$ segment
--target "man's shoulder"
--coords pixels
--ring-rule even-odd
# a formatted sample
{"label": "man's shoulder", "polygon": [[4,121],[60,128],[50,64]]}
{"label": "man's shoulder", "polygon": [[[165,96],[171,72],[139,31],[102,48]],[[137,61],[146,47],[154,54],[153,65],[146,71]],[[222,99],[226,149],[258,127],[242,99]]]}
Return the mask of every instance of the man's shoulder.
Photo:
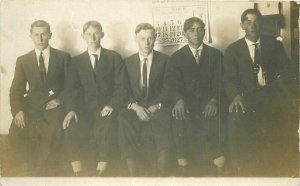
{"label": "man's shoulder", "polygon": [[61,55],[70,55],[68,53],[62,50],[56,48],[50,47],[50,52],[54,52]]}
{"label": "man's shoulder", "polygon": [[167,55],[161,52],[155,50],[153,51],[154,55],[154,58],[155,56],[158,60],[159,61],[163,61],[164,62],[169,60],[170,56]]}
{"label": "man's shoulder", "polygon": [[183,46],[174,52],[171,56],[171,58],[175,58],[174,57],[176,58],[184,54],[186,54],[189,49],[188,45],[185,45]]}
{"label": "man's shoulder", "polygon": [[240,50],[241,49],[241,45],[242,45],[246,42],[245,39],[246,38],[241,38],[236,41],[232,43],[226,48],[225,52],[226,54],[226,51],[236,50]]}
{"label": "man's shoulder", "polygon": [[222,55],[222,52],[218,49],[214,47],[210,46],[206,44],[204,44],[204,48],[207,48],[209,53],[212,54],[218,54]]}
{"label": "man's shoulder", "polygon": [[100,55],[104,54],[102,55],[105,55],[115,57],[121,57],[121,55],[117,52],[113,50],[105,48],[101,48],[101,53]]}

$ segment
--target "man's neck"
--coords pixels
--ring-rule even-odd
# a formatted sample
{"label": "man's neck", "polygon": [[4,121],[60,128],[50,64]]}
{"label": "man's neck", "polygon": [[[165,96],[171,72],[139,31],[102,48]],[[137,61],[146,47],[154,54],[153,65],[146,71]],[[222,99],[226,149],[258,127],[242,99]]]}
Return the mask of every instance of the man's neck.
{"label": "man's neck", "polygon": [[247,36],[248,35],[244,36],[249,40],[255,43],[258,41],[259,37],[260,36],[255,37]]}
{"label": "man's neck", "polygon": [[194,45],[189,43],[189,46],[194,49],[196,50],[201,46],[203,42],[202,42],[198,45]]}
{"label": "man's neck", "polygon": [[151,54],[151,52],[149,53],[144,53],[140,51],[139,50],[140,55],[144,57],[146,57]]}
{"label": "man's neck", "polygon": [[88,50],[94,53],[95,52],[101,48],[99,47],[97,48],[88,48]]}

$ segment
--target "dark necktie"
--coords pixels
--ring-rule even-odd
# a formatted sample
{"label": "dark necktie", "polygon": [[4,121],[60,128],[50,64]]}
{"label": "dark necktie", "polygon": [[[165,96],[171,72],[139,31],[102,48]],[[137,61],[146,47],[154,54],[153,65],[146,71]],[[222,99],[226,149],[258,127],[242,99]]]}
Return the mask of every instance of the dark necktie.
{"label": "dark necktie", "polygon": [[148,90],[147,83],[147,58],[144,58],[143,69],[143,78],[142,87],[143,93],[146,97],[147,93],[147,88]]}
{"label": "dark necktie", "polygon": [[44,60],[43,54],[41,51],[39,58],[39,70],[42,81],[45,82],[46,76],[46,70]]}
{"label": "dark necktie", "polygon": [[255,81],[257,84],[258,86],[258,74],[260,66],[260,53],[258,45],[258,43],[256,43],[254,44],[255,48],[254,57],[253,69],[253,73]]}

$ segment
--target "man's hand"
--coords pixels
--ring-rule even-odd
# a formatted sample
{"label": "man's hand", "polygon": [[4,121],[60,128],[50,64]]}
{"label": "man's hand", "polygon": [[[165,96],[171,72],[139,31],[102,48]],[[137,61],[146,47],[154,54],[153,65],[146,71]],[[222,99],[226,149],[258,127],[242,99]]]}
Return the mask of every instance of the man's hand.
{"label": "man's hand", "polygon": [[100,113],[100,117],[104,117],[108,116],[113,112],[113,108],[110,106],[105,106]]}
{"label": "man's hand", "polygon": [[245,109],[243,103],[242,97],[239,95],[237,95],[234,99],[232,103],[231,103],[229,107],[229,111],[230,113],[234,111],[237,112],[239,111],[239,106],[244,114],[245,113]]}
{"label": "man's hand", "polygon": [[63,129],[66,129],[69,125],[73,118],[75,119],[75,122],[78,122],[77,116],[75,112],[74,111],[70,111],[65,117],[63,123]]}
{"label": "man's hand", "polygon": [[181,99],[179,100],[178,100],[176,104],[174,106],[172,110],[172,115],[174,118],[179,119],[181,120],[186,118],[186,114],[190,113],[189,112],[188,108],[186,107],[185,102]]}
{"label": "man's hand", "polygon": [[205,118],[207,117],[211,117],[216,115],[217,111],[217,102],[213,97],[207,104],[204,109],[202,113],[203,113]]}
{"label": "man's hand", "polygon": [[148,109],[151,113],[152,114],[153,114],[158,110],[160,109],[160,104],[158,103],[159,104],[151,105]]}
{"label": "man's hand", "polygon": [[25,126],[25,118],[24,120],[25,116],[24,118],[25,115],[23,111],[20,111],[15,115],[14,122],[19,128],[24,128]]}
{"label": "man's hand", "polygon": [[138,117],[141,121],[149,121],[150,119],[151,113],[148,109],[141,106],[136,103],[132,103],[131,107],[136,113]]}
{"label": "man's hand", "polygon": [[58,99],[54,99],[50,101],[49,101],[46,106],[46,110],[54,109],[55,108],[61,104],[62,102]]}

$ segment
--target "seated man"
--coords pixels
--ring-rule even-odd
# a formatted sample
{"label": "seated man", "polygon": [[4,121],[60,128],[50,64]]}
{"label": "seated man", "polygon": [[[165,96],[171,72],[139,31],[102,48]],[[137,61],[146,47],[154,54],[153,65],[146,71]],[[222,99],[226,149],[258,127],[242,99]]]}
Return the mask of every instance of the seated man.
{"label": "seated man", "polygon": [[[229,150],[231,173],[235,176],[270,176],[275,162],[271,163],[270,149],[279,149],[283,147],[270,148],[270,145],[280,136],[275,136],[274,129],[279,126],[276,120],[279,120],[272,113],[278,105],[279,82],[281,81],[279,65],[280,66],[288,61],[284,51],[282,44],[274,38],[260,34],[261,29],[262,17],[261,13],[255,9],[246,9],[241,16],[241,27],[245,32],[245,36],[232,44],[226,49],[224,57],[224,88],[230,100],[228,123]],[[277,157],[279,153],[275,153]]]}
{"label": "seated man", "polygon": [[[96,161],[97,165],[91,165],[95,168],[97,176],[101,176],[114,161],[113,161],[117,154],[117,118],[118,112],[121,108],[126,106],[127,92],[128,92],[127,85],[128,85],[125,67],[123,63],[120,55],[113,51],[101,47],[101,40],[104,35],[101,24],[96,21],[89,21],[84,24],[82,36],[87,44],[87,51],[73,58],[71,63],[67,80],[67,89],[68,100],[67,109],[69,112],[65,118],[64,123],[64,128],[72,125],[72,120],[78,118],[78,122],[80,130],[79,135],[81,142],[81,149],[85,159],[89,160]],[[88,148],[91,141],[92,148]]]}
{"label": "seated man", "polygon": [[173,107],[171,112],[173,117],[172,125],[174,144],[175,142],[176,157],[179,165],[184,173],[193,176],[198,176],[205,175],[212,176],[217,170],[215,164],[220,168],[225,160],[222,156],[223,140],[223,135],[224,129],[222,121],[222,90],[221,79],[222,53],[216,49],[208,46],[202,42],[205,34],[205,25],[203,21],[196,17],[188,18],[184,23],[183,32],[188,41],[188,45],[184,46],[173,54],[167,66],[166,77],[164,84],[170,102]]}
{"label": "seated man", "polygon": [[126,160],[129,171],[131,176],[136,176],[141,175],[140,167],[137,167],[144,161],[150,161],[150,165],[147,169],[152,168],[153,172],[158,173],[156,176],[161,176],[165,174],[168,156],[169,140],[168,134],[169,132],[169,122],[164,120],[168,117],[159,117],[161,114],[160,110],[163,98],[162,95],[162,90],[165,68],[169,57],[157,51],[153,50],[156,35],[154,27],[147,23],[140,23],[135,30],[135,39],[139,48],[139,52],[125,59],[125,62],[129,76],[131,92],[128,108],[122,111],[119,116],[120,140],[120,145],[123,156]]}
{"label": "seated man", "polygon": [[[25,167],[24,172],[32,172],[32,176],[53,176],[55,171],[53,165],[57,165],[58,161],[52,156],[64,142],[62,142],[59,134],[62,130],[62,123],[64,115],[64,88],[65,84],[66,68],[70,60],[70,55],[66,53],[50,47],[49,42],[52,34],[50,30],[50,25],[41,19],[32,23],[30,32],[30,36],[35,46],[34,50],[18,58],[17,61],[13,81],[10,90],[10,99],[11,109],[14,119],[10,128],[9,139],[13,146],[16,163],[15,167]],[[74,153],[72,133],[73,127],[63,132],[67,135],[63,138],[68,145],[67,158],[71,161],[75,161],[79,158]],[[24,162],[29,166],[21,166]],[[28,90],[26,90],[26,84],[28,84]]]}

